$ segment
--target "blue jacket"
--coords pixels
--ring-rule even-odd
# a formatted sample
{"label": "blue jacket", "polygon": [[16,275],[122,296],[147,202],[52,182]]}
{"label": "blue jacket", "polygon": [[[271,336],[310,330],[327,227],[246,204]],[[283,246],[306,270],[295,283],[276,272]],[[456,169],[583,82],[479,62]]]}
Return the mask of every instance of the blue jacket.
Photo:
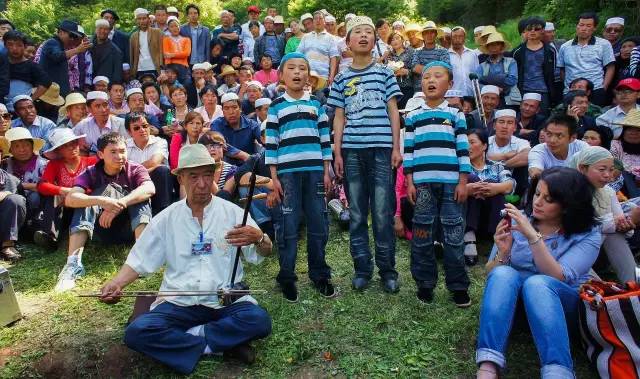
{"label": "blue jacket", "polygon": [[10,100],[8,99],[5,100],[9,93],[10,82],[9,75],[9,63],[8,58],[6,52],[0,52],[0,103],[6,104]]}
{"label": "blue jacket", "polygon": [[58,83],[60,87],[60,96],[65,97],[71,90],[69,80],[68,61],[62,41],[60,40],[58,36],[53,36],[42,44],[41,54],[39,63],[45,72],[47,72],[51,81]]}
{"label": "blue jacket", "polygon": [[[198,34],[196,44],[199,50],[198,54],[202,56],[198,63],[208,62],[210,58],[210,51],[211,35],[210,31],[207,27],[200,25],[200,29],[198,30]],[[191,30],[189,24],[185,24],[180,27],[180,35],[192,39]],[[191,55],[189,58],[189,63],[191,63]],[[192,56],[193,56],[195,52],[192,49]],[[194,45],[192,41],[192,48]]]}
{"label": "blue jacket", "polygon": [[113,36],[112,40],[113,44],[119,48],[123,55],[123,63],[130,63],[129,44],[130,44],[129,40],[129,36],[128,34],[116,29]]}

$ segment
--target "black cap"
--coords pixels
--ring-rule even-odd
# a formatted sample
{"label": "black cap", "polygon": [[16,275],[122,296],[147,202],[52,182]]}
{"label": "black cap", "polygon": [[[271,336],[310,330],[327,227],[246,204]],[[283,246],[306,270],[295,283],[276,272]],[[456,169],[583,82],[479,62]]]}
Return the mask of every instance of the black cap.
{"label": "black cap", "polygon": [[79,24],[74,21],[68,20],[64,20],[59,24],[58,29],[59,29],[63,30],[77,37],[81,37],[85,34],[79,30]]}
{"label": "black cap", "polygon": [[114,10],[110,9],[106,9],[102,11],[101,10],[100,17],[102,17],[107,13],[111,14],[116,21],[119,21],[120,19],[118,15]]}

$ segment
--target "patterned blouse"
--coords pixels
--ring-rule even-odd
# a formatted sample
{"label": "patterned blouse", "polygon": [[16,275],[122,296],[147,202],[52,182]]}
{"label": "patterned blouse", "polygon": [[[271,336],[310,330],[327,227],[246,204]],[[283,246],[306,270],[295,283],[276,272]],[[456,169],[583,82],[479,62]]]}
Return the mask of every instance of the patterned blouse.
{"label": "patterned blouse", "polygon": [[409,70],[409,74],[405,76],[397,76],[396,78],[400,87],[404,89],[405,88],[411,88],[413,85],[413,79],[411,73],[411,64],[413,57],[414,52],[412,48],[405,48],[401,54],[396,54],[394,50],[390,48],[390,54],[388,58],[389,61],[400,62],[404,62],[404,68]]}
{"label": "patterned blouse", "polygon": [[611,152],[614,157],[622,161],[625,171],[632,173],[635,177],[640,177],[640,155],[632,154],[625,153],[619,140],[614,140],[611,144]]}
{"label": "patterned blouse", "polygon": [[511,194],[515,189],[516,185],[516,181],[511,176],[511,172],[501,163],[495,162],[490,160],[486,160],[485,165],[482,169],[478,169],[472,165],[472,172],[469,179],[476,178],[480,181],[491,183],[504,183],[510,181],[513,183]]}

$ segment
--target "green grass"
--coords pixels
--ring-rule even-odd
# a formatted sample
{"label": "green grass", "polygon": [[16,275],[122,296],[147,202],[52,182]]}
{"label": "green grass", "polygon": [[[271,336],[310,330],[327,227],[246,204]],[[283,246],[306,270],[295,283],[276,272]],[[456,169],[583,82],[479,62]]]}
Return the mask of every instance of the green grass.
{"label": "green grass", "polygon": [[[474,354],[480,301],[484,282],[484,271],[479,264],[471,270],[473,306],[458,310],[450,300],[441,276],[434,304],[424,306],[414,297],[415,287],[409,272],[409,247],[406,241],[399,241],[397,249],[397,263],[402,285],[399,295],[389,295],[382,292],[377,278],[364,294],[355,293],[349,288],[353,268],[349,253],[348,234],[332,226],[326,255],[341,295],[331,300],[323,299],[310,287],[303,244],[298,261],[300,300],[298,304],[287,303],[278,291],[274,281],[278,268],[277,257],[270,257],[261,266],[249,266],[246,280],[252,287],[269,290],[267,295],[257,297],[273,318],[273,334],[257,344],[258,358],[257,363],[249,367],[227,363],[218,358],[203,359],[191,377],[261,377],[270,378],[293,377],[390,377],[469,378],[475,376]],[[124,327],[132,308],[132,299],[108,307],[92,299],[81,299],[68,294],[56,295],[51,291],[65,259],[63,251],[47,252],[29,245],[22,248],[27,258],[9,269],[26,318],[11,327],[0,329],[0,367],[4,355],[8,362],[0,370],[0,378],[49,377],[142,377],[167,378],[178,376],[160,364],[120,347]],[[106,247],[94,245],[87,247],[83,260],[88,274],[79,284],[79,291],[95,290],[116,273],[127,254],[127,246]],[[539,363],[532,339],[526,331],[514,332],[509,350],[507,377],[539,377]],[[574,345],[577,375],[581,378],[596,377],[589,370],[582,350]],[[135,282],[132,289],[158,289],[161,274]],[[486,251],[489,244],[481,244],[481,249]]]}

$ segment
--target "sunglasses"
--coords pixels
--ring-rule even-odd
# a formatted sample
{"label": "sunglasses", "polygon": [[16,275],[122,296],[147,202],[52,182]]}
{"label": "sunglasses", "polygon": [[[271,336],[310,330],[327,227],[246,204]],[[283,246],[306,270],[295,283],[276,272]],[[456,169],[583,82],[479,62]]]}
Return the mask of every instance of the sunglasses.
{"label": "sunglasses", "polygon": [[620,33],[624,30],[621,28],[607,28],[604,30],[608,33]]}
{"label": "sunglasses", "polygon": [[144,128],[145,129],[149,129],[149,125],[148,124],[145,124],[140,126],[135,126],[131,129],[134,131],[139,131],[139,130]]}
{"label": "sunglasses", "polygon": [[527,26],[526,30],[529,31],[539,31],[543,30],[543,27],[541,26]]}
{"label": "sunglasses", "polygon": [[0,113],[0,117],[5,120],[11,120],[11,114],[9,113],[2,113],[1,115]]}

